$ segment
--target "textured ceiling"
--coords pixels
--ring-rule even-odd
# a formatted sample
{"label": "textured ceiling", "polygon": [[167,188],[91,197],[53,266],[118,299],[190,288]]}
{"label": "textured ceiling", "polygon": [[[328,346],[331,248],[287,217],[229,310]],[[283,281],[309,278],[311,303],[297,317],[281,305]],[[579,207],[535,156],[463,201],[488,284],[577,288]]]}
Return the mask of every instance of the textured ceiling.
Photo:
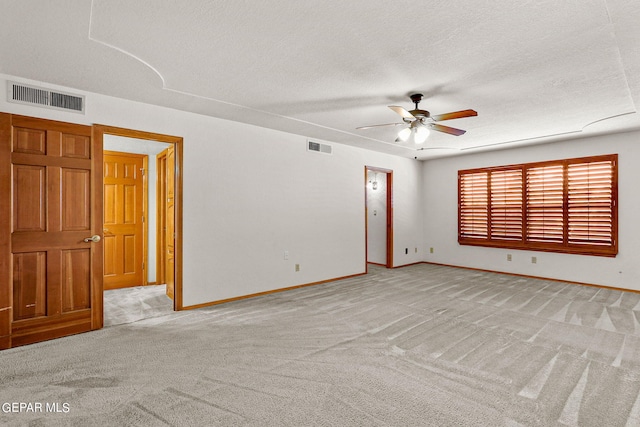
{"label": "textured ceiling", "polygon": [[[93,0],[42,1],[4,0],[0,26],[0,73],[6,74],[209,115],[418,159],[640,128],[636,107],[640,102],[640,3],[636,0],[608,0],[497,2],[493,0],[401,1],[364,0],[312,2],[294,1],[245,1]],[[473,108],[479,116],[442,122],[468,131],[459,137],[433,132],[422,146],[394,143],[396,127],[355,130],[360,126],[401,121],[387,105],[399,105],[412,110],[408,95],[419,91],[426,96],[420,106],[434,114]]]}

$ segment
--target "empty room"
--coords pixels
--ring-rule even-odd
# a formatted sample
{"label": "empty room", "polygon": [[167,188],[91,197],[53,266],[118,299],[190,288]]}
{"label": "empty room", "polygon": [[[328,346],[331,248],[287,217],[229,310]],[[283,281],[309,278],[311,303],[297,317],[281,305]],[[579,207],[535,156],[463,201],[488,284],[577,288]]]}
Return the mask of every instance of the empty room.
{"label": "empty room", "polygon": [[504,2],[459,0],[436,3],[367,1],[305,3],[290,1],[2,1],[0,24],[0,425],[430,426],[640,426],[640,115],[640,3],[626,0]]}

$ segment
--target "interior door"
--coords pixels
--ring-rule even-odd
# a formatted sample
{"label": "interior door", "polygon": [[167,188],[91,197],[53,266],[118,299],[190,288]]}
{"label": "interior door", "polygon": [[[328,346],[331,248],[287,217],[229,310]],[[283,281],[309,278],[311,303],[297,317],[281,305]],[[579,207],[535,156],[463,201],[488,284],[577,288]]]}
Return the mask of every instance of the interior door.
{"label": "interior door", "polygon": [[143,189],[144,155],[136,154],[105,151],[103,156],[104,172],[103,187],[104,203],[104,290],[145,285],[144,272],[143,242],[144,236],[144,194]]}
{"label": "interior door", "polygon": [[166,284],[166,293],[172,300],[174,297],[175,247],[175,159],[175,151],[173,145],[167,149],[166,172],[166,262],[165,276]]}
{"label": "interior door", "polygon": [[[13,347],[91,330],[94,305],[91,298],[102,285],[101,234],[100,201],[94,196],[101,180],[100,167],[101,147],[97,147],[91,136],[92,127],[0,113],[0,169],[4,171],[0,176],[1,217],[0,246],[4,263],[10,267],[3,273],[0,294],[0,348]],[[100,322],[94,322],[94,329],[101,327]],[[1,337],[9,331],[9,338]]]}
{"label": "interior door", "polygon": [[167,198],[166,187],[166,167],[167,149],[158,154],[156,158],[157,184],[156,182],[157,193],[156,214],[157,236],[157,262],[156,281],[160,284],[166,284],[166,253],[167,249],[166,244],[166,202]]}

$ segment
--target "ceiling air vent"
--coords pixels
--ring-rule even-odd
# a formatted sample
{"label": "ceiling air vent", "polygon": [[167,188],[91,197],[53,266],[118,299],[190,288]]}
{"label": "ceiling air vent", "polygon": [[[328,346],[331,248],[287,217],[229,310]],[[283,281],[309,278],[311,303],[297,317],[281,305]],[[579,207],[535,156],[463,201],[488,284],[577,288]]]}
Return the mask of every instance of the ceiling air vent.
{"label": "ceiling air vent", "polygon": [[9,102],[32,105],[80,113],[84,114],[85,97],[51,90],[44,88],[22,84],[14,82],[8,81],[7,100]]}
{"label": "ceiling air vent", "polygon": [[327,144],[320,143],[309,140],[308,139],[307,149],[308,151],[312,151],[327,154],[332,154],[332,146]]}

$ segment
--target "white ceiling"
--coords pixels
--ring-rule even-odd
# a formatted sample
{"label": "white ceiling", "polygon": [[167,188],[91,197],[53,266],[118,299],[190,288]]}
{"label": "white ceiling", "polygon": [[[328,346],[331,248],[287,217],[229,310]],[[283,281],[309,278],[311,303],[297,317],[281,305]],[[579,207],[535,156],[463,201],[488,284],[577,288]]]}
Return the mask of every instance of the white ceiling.
{"label": "white ceiling", "polygon": [[[299,1],[191,0],[183,2],[166,0],[93,0],[39,1],[3,0],[0,21],[0,73],[223,118],[412,158],[426,158],[640,128],[640,118],[636,110],[640,102],[640,0],[540,0],[515,2],[490,0],[403,1],[363,0],[311,2]],[[355,130],[359,126],[400,121],[388,104],[413,109],[408,95],[419,91],[426,96],[419,107],[436,114],[472,108],[479,116],[442,122],[468,131],[459,137],[433,131],[424,146],[394,144],[396,127]]]}

